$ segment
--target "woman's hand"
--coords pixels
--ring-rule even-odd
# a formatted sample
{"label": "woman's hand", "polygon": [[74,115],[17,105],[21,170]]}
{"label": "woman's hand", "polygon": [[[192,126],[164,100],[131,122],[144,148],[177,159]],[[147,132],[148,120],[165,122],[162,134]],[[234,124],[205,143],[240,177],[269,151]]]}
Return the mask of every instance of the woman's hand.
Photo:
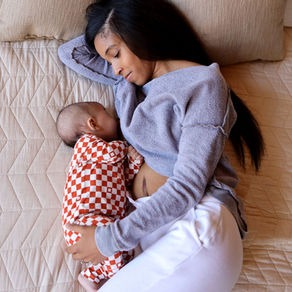
{"label": "woman's hand", "polygon": [[95,239],[95,232],[96,226],[89,226],[69,225],[68,223],[67,228],[75,232],[76,232],[80,233],[81,237],[77,242],[77,243],[71,246],[67,247],[67,252],[72,255],[72,256],[74,260],[78,260],[85,263],[89,263],[89,262],[95,265],[106,259],[106,257],[102,255],[96,246]]}

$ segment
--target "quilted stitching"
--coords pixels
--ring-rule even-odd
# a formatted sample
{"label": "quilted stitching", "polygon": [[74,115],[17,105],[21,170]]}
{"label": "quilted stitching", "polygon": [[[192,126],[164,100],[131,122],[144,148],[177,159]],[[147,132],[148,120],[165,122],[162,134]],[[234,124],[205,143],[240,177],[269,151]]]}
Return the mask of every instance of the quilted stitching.
{"label": "quilted stitching", "polygon": [[[292,139],[292,83],[291,79],[292,73],[292,29],[285,29],[287,51],[285,60],[281,62],[258,62],[235,65],[223,68],[223,73],[232,87],[252,109],[259,121],[262,128],[266,144],[266,153],[261,170],[257,176],[250,170],[244,172],[237,166],[241,183],[238,189],[239,195],[244,199],[248,218],[249,230],[247,238],[244,242],[244,262],[242,272],[234,291],[290,291],[292,287],[292,227],[291,223],[292,217],[292,153],[291,149]],[[233,152],[229,147],[228,151],[236,165]]]}
{"label": "quilted stitching", "polygon": [[82,100],[97,100],[108,106],[113,107],[112,100],[112,92],[110,88],[89,82],[68,71],[59,61],[57,55],[58,41],[28,41],[21,43],[0,43],[0,66],[1,70],[0,87],[0,178],[1,182],[0,201],[0,222],[1,226],[0,245],[0,291],[82,291],[76,281],[80,268],[80,264],[75,262],[64,252],[65,246],[61,224],[61,206],[65,177],[65,171],[71,155],[71,150],[62,144],[55,131],[55,119],[60,109],[66,104]]}

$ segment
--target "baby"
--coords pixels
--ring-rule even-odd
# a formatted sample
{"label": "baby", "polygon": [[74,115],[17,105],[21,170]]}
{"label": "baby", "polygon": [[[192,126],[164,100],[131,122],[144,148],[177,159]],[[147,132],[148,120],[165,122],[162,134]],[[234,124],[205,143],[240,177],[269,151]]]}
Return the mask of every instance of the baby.
{"label": "baby", "polygon": [[[74,147],[74,153],[70,163],[64,191],[62,221],[66,243],[71,246],[79,240],[80,234],[69,230],[65,224],[93,225],[100,226],[109,224],[118,218],[122,218],[125,214],[128,193],[127,189],[143,162],[143,158],[132,146],[128,147],[125,141],[119,140],[120,134],[118,122],[99,102],[81,102],[72,104],[62,109],[57,118],[57,129],[58,133],[66,145]],[[131,259],[133,252],[118,252],[101,263],[96,265],[88,263],[78,277],[80,284],[88,291],[96,291],[106,279],[111,277]]]}

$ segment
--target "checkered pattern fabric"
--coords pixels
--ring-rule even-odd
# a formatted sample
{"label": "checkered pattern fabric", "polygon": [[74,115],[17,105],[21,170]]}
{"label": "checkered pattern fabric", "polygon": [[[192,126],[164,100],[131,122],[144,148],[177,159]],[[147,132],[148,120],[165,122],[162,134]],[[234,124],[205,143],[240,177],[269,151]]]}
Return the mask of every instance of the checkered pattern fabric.
{"label": "checkered pattern fabric", "polygon": [[[70,163],[63,199],[63,209],[62,220],[64,231],[65,240],[68,245],[72,245],[76,243],[81,235],[66,228],[67,223],[92,226],[103,226],[109,224],[118,218],[122,218],[125,214],[125,210],[128,192],[125,184],[131,182],[134,176],[138,171],[142,163],[141,160],[134,161],[131,159],[127,159],[127,144],[123,141],[106,142],[92,135],[84,135],[76,142],[72,159]],[[82,271],[82,275],[86,278],[97,283],[102,279],[110,277],[120,269],[132,256],[132,252],[120,252],[108,258],[102,263],[95,266],[88,266]]]}
{"label": "checkered pattern fabric", "polygon": [[81,272],[82,276],[97,284],[103,279],[111,278],[120,269],[128,262],[132,259],[134,255],[134,251],[130,251],[128,252],[118,252],[113,255],[114,256],[109,257],[100,264],[93,266],[95,265],[90,265]]}

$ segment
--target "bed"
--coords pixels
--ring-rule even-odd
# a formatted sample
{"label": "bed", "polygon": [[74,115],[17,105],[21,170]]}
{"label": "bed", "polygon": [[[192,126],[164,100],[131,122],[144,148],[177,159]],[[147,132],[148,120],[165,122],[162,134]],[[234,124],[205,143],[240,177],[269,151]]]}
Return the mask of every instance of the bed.
{"label": "bed", "polygon": [[[82,291],[76,280],[82,265],[66,254],[61,224],[61,212],[62,196],[67,167],[72,151],[62,143],[56,132],[55,125],[56,116],[63,106],[77,101],[96,100],[113,109],[113,88],[90,81],[67,68],[59,61],[57,51],[60,44],[81,34],[85,24],[82,16],[86,7],[92,1],[81,1],[70,6],[70,0],[58,1],[0,0],[0,216],[0,291]],[[225,48],[218,31],[222,27],[223,35],[235,29],[226,13],[243,12],[236,6],[245,4],[241,1],[221,0],[215,5],[205,0],[174,1],[192,19],[197,19],[195,25],[214,58],[222,65],[222,72],[233,89],[250,107],[259,121],[266,143],[266,153],[260,172],[256,175],[251,167],[241,170],[229,146],[227,151],[239,174],[240,182],[237,192],[244,201],[249,225],[249,232],[244,242],[244,259],[242,271],[234,291],[292,291],[292,147],[292,1],[247,1],[250,10],[246,28],[253,27],[250,22],[264,19],[271,28],[248,30],[244,38],[236,32]],[[243,39],[244,43],[235,51],[233,45]],[[260,6],[261,11],[255,10],[253,5],[260,2]],[[261,43],[251,43],[258,40],[257,32],[262,38]],[[219,9],[223,5],[231,4],[227,9]],[[223,29],[224,23],[229,26],[229,30]],[[233,15],[234,21],[243,19]],[[212,25],[206,26],[207,19]],[[192,5],[198,4],[195,10]]]}

